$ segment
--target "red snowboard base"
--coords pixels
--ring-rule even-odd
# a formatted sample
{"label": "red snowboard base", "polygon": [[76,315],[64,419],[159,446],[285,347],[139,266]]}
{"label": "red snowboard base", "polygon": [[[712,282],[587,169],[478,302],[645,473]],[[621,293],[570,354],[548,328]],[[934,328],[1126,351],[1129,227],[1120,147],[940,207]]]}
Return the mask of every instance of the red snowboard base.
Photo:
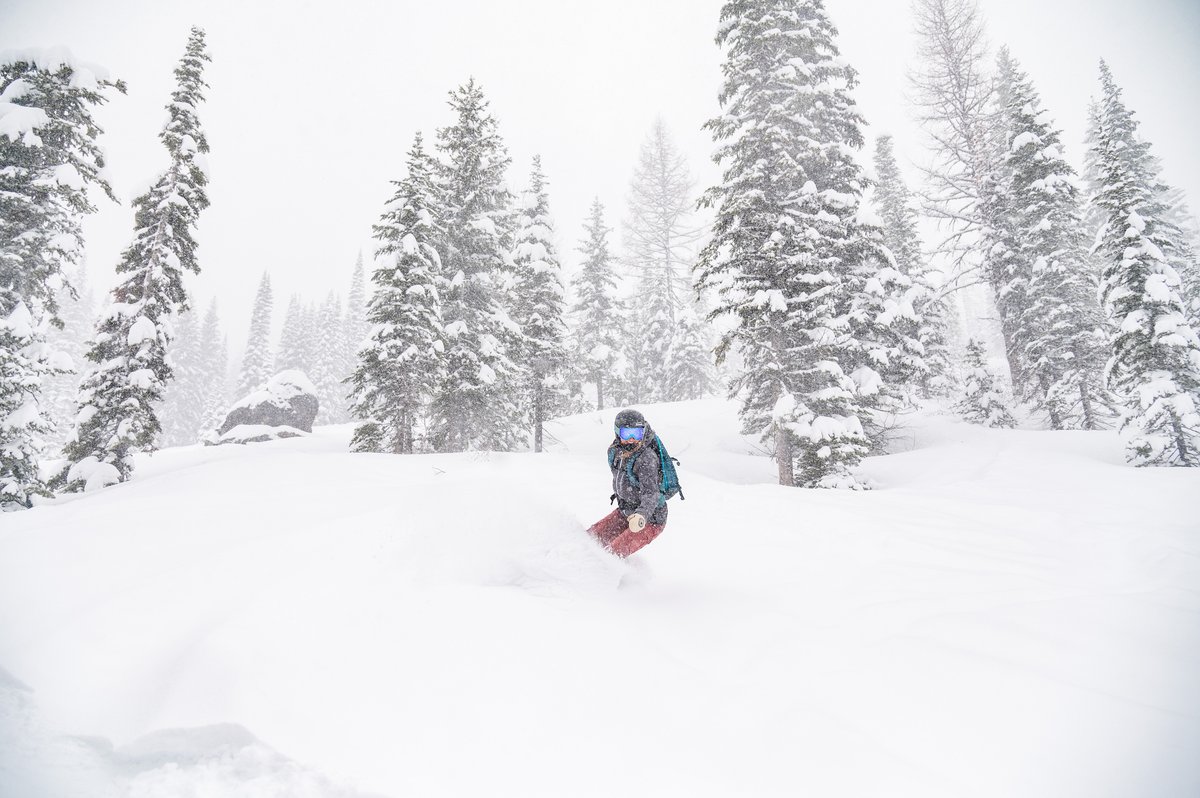
{"label": "red snowboard base", "polygon": [[587,532],[618,557],[626,558],[654,540],[664,530],[665,525],[648,524],[641,532],[633,532],[629,529],[627,520],[618,509],[614,511],[590,527]]}

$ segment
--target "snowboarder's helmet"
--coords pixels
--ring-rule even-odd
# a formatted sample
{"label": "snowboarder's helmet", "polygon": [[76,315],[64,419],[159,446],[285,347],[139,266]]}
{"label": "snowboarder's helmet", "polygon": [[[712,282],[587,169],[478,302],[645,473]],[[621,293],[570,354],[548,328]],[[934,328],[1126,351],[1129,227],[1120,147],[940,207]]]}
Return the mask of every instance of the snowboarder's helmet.
{"label": "snowboarder's helmet", "polygon": [[645,417],[638,411],[630,409],[619,411],[614,422],[614,426],[619,427],[623,426],[634,427],[636,426],[645,427],[646,423]]}
{"label": "snowboarder's helmet", "polygon": [[614,422],[614,431],[618,439],[624,443],[636,443],[641,441],[645,435],[646,422],[644,416],[636,410],[624,410],[616,415]]}

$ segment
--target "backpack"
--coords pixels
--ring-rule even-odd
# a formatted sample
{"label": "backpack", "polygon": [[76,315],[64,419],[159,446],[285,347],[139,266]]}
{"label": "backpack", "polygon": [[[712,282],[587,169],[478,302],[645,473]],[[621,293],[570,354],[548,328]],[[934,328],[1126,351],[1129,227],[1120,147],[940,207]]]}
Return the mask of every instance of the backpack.
{"label": "backpack", "polygon": [[[676,469],[680,462],[669,455],[659,436],[655,435],[654,439],[660,461],[661,481],[659,487],[659,505],[665,504],[668,500],[678,494],[682,501],[686,499],[683,493]],[[639,450],[627,459],[626,464],[627,472],[631,482],[637,487],[638,480],[634,472],[634,463],[644,450],[644,448]],[[610,446],[608,453],[609,468],[615,467],[616,450]]]}

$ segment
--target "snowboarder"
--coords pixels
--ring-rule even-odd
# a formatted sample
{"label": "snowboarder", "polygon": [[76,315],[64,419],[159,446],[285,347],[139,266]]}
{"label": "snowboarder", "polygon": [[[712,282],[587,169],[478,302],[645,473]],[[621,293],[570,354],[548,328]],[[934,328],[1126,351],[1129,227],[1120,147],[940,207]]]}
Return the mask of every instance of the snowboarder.
{"label": "snowboarder", "polygon": [[666,451],[657,444],[656,435],[641,413],[635,410],[624,410],[617,414],[614,424],[615,439],[608,449],[608,460],[613,476],[613,497],[618,501],[618,508],[588,529],[589,533],[617,556],[625,558],[647,545],[661,534],[665,526],[668,512],[660,452]]}

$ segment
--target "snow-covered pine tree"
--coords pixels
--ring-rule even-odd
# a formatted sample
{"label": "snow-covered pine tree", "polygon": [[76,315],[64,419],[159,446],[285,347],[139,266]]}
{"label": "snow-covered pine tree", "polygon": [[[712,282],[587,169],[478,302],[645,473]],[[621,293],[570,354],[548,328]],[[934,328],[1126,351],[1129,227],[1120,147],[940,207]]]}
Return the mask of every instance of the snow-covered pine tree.
{"label": "snow-covered pine tree", "polygon": [[934,283],[936,274],[928,265],[922,253],[912,195],[904,181],[895,157],[892,136],[886,134],[878,136],[873,160],[876,172],[874,200],[880,216],[884,244],[892,255],[895,268],[913,282],[901,299],[903,304],[912,307],[917,320],[913,331],[925,369],[910,360],[902,359],[893,381],[902,382],[916,378],[926,398],[936,395],[948,396],[953,387],[953,371],[950,360],[947,318],[950,311]]}
{"label": "snow-covered pine tree", "polygon": [[690,301],[686,275],[694,259],[694,249],[702,231],[694,218],[694,186],[685,157],[681,154],[660,117],[642,146],[631,184],[624,234],[625,263],[630,272],[631,286],[623,309],[632,316],[631,337],[627,342],[627,356],[639,365],[634,376],[638,382],[639,401],[676,400],[666,390],[672,382],[686,383],[689,379],[683,374],[672,380],[670,370],[684,366],[672,361],[671,352],[679,313]]}
{"label": "snow-covered pine tree", "polygon": [[966,349],[967,368],[963,386],[963,397],[954,407],[963,419],[969,422],[995,428],[1014,428],[1016,424],[1012,416],[1007,395],[996,383],[995,375],[986,362],[986,354],[982,344],[973,338],[968,341]]}
{"label": "snow-covered pine tree", "polygon": [[101,69],[75,61],[64,51],[22,51],[0,64],[0,509],[26,508],[34,495],[44,495],[47,489],[39,477],[38,464],[46,437],[52,433],[51,403],[45,392],[47,381],[69,382],[67,360],[46,344],[50,328],[59,326],[60,298],[76,295],[67,277],[67,268],[80,262],[82,246],[81,216],[94,212],[87,188],[99,188],[111,199],[115,199],[103,172],[105,163],[97,141],[102,132],[92,116],[93,108],[104,103],[109,89],[125,90],[123,82],[110,80]]}
{"label": "snow-covered pine tree", "polygon": [[307,363],[306,375],[314,372],[319,350],[319,338],[316,333],[320,320],[320,303],[311,300],[303,303],[301,309],[300,317],[303,321],[303,326],[310,332],[302,338],[302,345],[299,349],[302,362]]}
{"label": "snow-covered pine tree", "polygon": [[508,280],[512,197],[503,180],[510,161],[481,88],[472,80],[449,95],[456,123],[438,131],[438,149],[443,156],[438,175],[445,203],[444,231],[439,248],[445,277],[442,300],[446,352],[432,403],[432,438],[437,451],[510,450],[523,437],[516,389],[519,376],[507,349],[518,333],[499,301],[504,282]]}
{"label": "snow-covered pine tree", "polygon": [[873,162],[875,168],[874,203],[881,218],[884,243],[892,255],[896,268],[906,275],[913,276],[921,274],[924,270],[920,239],[917,230],[917,214],[912,205],[912,194],[903,180],[894,150],[893,137],[889,134],[881,134],[876,138]]}
{"label": "snow-covered pine tree", "polygon": [[71,274],[69,284],[64,284],[58,291],[57,308],[63,325],[60,329],[52,325],[47,332],[47,342],[52,352],[62,358],[59,364],[63,370],[46,379],[41,403],[47,409],[53,432],[45,440],[51,451],[61,451],[73,432],[76,409],[75,403],[88,348],[88,342],[95,328],[95,295],[88,278],[86,268],[82,265]]}
{"label": "snow-covered pine tree", "polygon": [[228,347],[226,339],[221,330],[216,300],[214,298],[207,309],[200,333],[200,364],[203,414],[198,428],[193,432],[193,440],[198,440],[206,433],[220,426],[228,410]]}
{"label": "snow-covered pine tree", "polygon": [[702,320],[692,304],[685,304],[678,312],[672,344],[664,394],[674,401],[688,401],[706,397],[713,392],[716,382],[713,353],[714,346],[709,326]]}
{"label": "snow-covered pine tree", "polygon": [[616,285],[613,260],[609,248],[608,235],[611,231],[604,222],[604,208],[599,198],[595,198],[584,226],[585,237],[577,250],[584,256],[582,266],[574,281],[576,303],[572,311],[574,319],[574,346],[577,363],[583,364],[584,378],[596,387],[596,409],[606,408],[614,397],[608,391],[615,374],[621,340],[617,330]]}
{"label": "snow-covered pine tree", "polygon": [[309,357],[312,350],[310,339],[315,333],[315,329],[306,323],[305,311],[299,294],[293,294],[289,300],[280,336],[279,348],[275,357],[274,373],[295,369],[303,372],[307,375],[312,372],[312,364]]}
{"label": "snow-covered pine tree", "polygon": [[992,289],[1014,394],[1021,395],[1037,391],[1030,388],[1023,355],[1028,338],[1025,327],[1030,303],[1029,284],[1032,278],[1032,262],[1025,258],[1018,200],[1011,195],[1011,182],[1007,167],[1010,145],[1015,138],[1008,109],[1017,89],[1016,67],[1005,48],[1001,48],[997,61],[997,74],[994,80],[990,116],[994,126],[990,132],[994,150],[991,168],[978,206],[984,219],[985,273]]}
{"label": "snow-covered pine tree", "polygon": [[[1152,160],[1157,177],[1156,190],[1166,209],[1164,221],[1177,229],[1170,237],[1181,245],[1178,251],[1165,253],[1181,278],[1181,293],[1191,326],[1200,332],[1200,221],[1190,208],[1187,197],[1182,190],[1163,181],[1161,162],[1155,156]],[[1086,203],[1084,209],[1085,227],[1089,243],[1094,244],[1104,225],[1104,212],[1091,200],[1100,192],[1102,181],[1098,170],[1096,144],[1099,134],[1099,104],[1093,100],[1089,105],[1088,124],[1084,139],[1084,165],[1082,176],[1086,192]],[[1091,260],[1098,286],[1103,268],[1102,260],[1093,251]]]}
{"label": "snow-covered pine tree", "polygon": [[1177,229],[1163,221],[1167,211],[1157,184],[1156,168],[1148,143],[1139,139],[1137,121],[1126,105],[1107,65],[1102,62],[1099,131],[1093,146],[1101,186],[1091,202],[1103,212],[1105,223],[1096,245],[1105,260],[1101,295],[1118,328],[1107,369],[1109,387],[1125,405],[1121,423],[1128,460],[1138,465],[1200,466],[1200,339],[1187,320],[1179,290],[1181,282],[1166,253],[1178,250],[1179,245],[1171,236]]}
{"label": "snow-covered pine tree", "polygon": [[394,183],[396,189],[373,233],[379,243],[373,277],[374,290],[365,313],[372,332],[358,354],[358,364],[350,379],[353,416],[361,421],[352,439],[352,451],[412,454],[416,448],[416,428],[437,383],[442,351],[439,282],[441,278],[441,260],[434,244],[443,238],[439,220],[443,214],[440,190],[435,181],[436,164],[424,149],[422,136],[418,133],[408,154],[406,179]]}
{"label": "snow-covered pine tree", "polygon": [[42,381],[56,372],[47,362],[43,333],[35,328],[33,317],[22,300],[4,317],[0,317],[0,512],[31,507],[34,496],[49,496],[50,492],[39,474],[39,460],[44,438],[52,429],[39,405],[39,395]]}
{"label": "snow-covered pine tree", "polygon": [[[849,296],[849,327],[852,341],[859,349],[853,374],[864,406],[895,412],[910,404],[912,394],[927,372],[921,339],[922,319],[914,303],[925,295],[911,275],[915,263],[898,262],[887,246],[889,237],[897,238],[897,231],[888,231],[889,221],[863,203],[854,220],[852,231],[860,241],[845,255],[848,265],[846,291]],[[868,435],[878,450],[885,444],[880,420],[872,416],[866,419]],[[861,196],[866,179],[849,177],[849,184]],[[861,135],[856,146],[862,146]]]}
{"label": "snow-covered pine tree", "polygon": [[1165,221],[1175,229],[1170,236],[1177,246],[1175,250],[1165,253],[1181,279],[1180,293],[1191,328],[1200,334],[1200,222],[1192,213],[1182,190],[1165,184],[1160,181],[1158,190],[1160,199],[1166,207]]}
{"label": "snow-covered pine tree", "polygon": [[115,269],[124,278],[112,292],[112,301],[100,321],[87,359],[96,365],[80,386],[76,432],[64,451],[71,464],[66,483],[69,490],[91,489],[130,479],[135,452],[154,450],[161,428],[155,409],[173,375],[166,354],[174,335],[172,326],[175,315],[188,309],[188,297],[183,281],[184,272],[200,273],[193,234],[200,212],[208,206],[205,154],[209,148],[196,111],[203,100],[203,70],[208,58],[203,30],[192,27],[184,55],[175,70],[176,88],[167,107],[168,119],[159,137],[170,156],[170,164],[150,189],[135,200],[135,237]]}
{"label": "snow-covered pine tree", "polygon": [[[839,303],[847,332],[838,361],[854,382],[860,409],[860,415],[873,452],[886,452],[888,415],[902,411],[928,367],[924,363],[919,337],[921,320],[913,304],[918,292],[913,280],[897,268],[883,244],[882,220],[861,199],[867,180],[860,174],[856,177],[857,161],[853,167],[843,167],[841,175],[845,188],[830,195],[832,206],[855,211],[843,219],[842,230],[830,231],[842,248],[837,252],[843,272]],[[862,146],[861,135],[854,146]]]}
{"label": "snow-covered pine tree", "polygon": [[317,353],[311,380],[318,393],[319,407],[317,422],[323,424],[341,424],[346,418],[346,389],[343,383],[348,375],[342,373],[344,362],[343,353],[345,349],[342,302],[340,297],[331,291],[320,307],[318,325],[316,329]]}
{"label": "snow-covered pine tree", "polygon": [[642,382],[639,378],[633,347],[628,343],[638,338],[635,329],[636,317],[628,311],[627,306],[629,300],[618,298],[617,310],[613,318],[613,332],[621,345],[615,352],[613,370],[610,375],[606,387],[606,399],[609,405],[614,407],[635,405],[641,403]]}
{"label": "snow-covered pine tree", "polygon": [[[269,272],[264,272],[259,285],[252,310],[246,347],[241,362],[240,374],[237,385],[237,400],[247,396],[256,390],[272,377],[271,329],[273,304],[273,296]],[[318,322],[316,318],[310,318],[306,326],[307,331],[316,331]]]}
{"label": "snow-covered pine tree", "polygon": [[[1094,246],[1105,223],[1105,214],[1092,200],[1101,190],[1102,179],[1100,173],[1097,145],[1100,132],[1100,104],[1093,99],[1089,104],[1087,115],[1088,122],[1083,142],[1084,146],[1083,166],[1081,177],[1086,193],[1083,211],[1086,237],[1090,247]],[[1095,284],[1099,286],[1103,266],[1102,261],[1093,250],[1091,260]]]}
{"label": "snow-covered pine tree", "polygon": [[554,226],[549,210],[548,181],[542,169],[541,158],[535,155],[512,253],[516,279],[512,316],[522,332],[517,358],[525,378],[523,400],[533,435],[533,451],[543,451],[544,423],[565,411],[568,403],[564,382],[565,369],[567,364],[566,331],[563,319],[565,300],[561,266],[554,243]]}
{"label": "snow-covered pine tree", "polygon": [[352,373],[357,365],[357,356],[358,348],[363,345],[370,331],[370,326],[367,320],[367,287],[362,250],[358,254],[347,299],[346,313],[343,325],[344,329],[343,337],[345,342],[343,371],[347,374]]}
{"label": "snow-covered pine tree", "polygon": [[161,446],[177,446],[195,443],[197,433],[204,418],[204,376],[201,365],[202,357],[199,323],[194,312],[189,310],[179,315],[176,334],[168,353],[173,376],[163,393],[163,400],[157,412],[162,424]]}
{"label": "snow-covered pine tree", "polygon": [[722,358],[735,346],[744,363],[732,386],[742,403],[741,415],[746,432],[760,435],[774,446],[780,484],[819,487],[858,487],[853,468],[867,451],[859,392],[843,364],[854,369],[861,350],[847,336],[848,276],[874,245],[857,221],[863,179],[852,152],[862,145],[861,120],[849,96],[856,73],[839,58],[835,30],[820,0],[731,0],[722,7],[717,42],[727,47],[721,102],[725,113],[707,124],[719,146],[715,157],[724,165],[724,183],[704,193],[703,204],[717,209],[713,234],[699,261],[699,287],[713,289],[720,301],[713,315],[733,314],[739,323],[724,335],[716,353]]}
{"label": "snow-covered pine tree", "polygon": [[111,188],[104,175],[105,161],[97,140],[103,132],[92,117],[93,108],[106,103],[108,90],[126,91],[123,82],[110,80],[101,68],[75,61],[64,50],[22,51],[0,65],[0,318],[9,318],[18,303],[24,302],[37,327],[43,315],[57,317],[57,293],[68,277],[67,268],[80,262],[82,247],[81,217],[96,211],[89,199],[88,188],[93,186],[115,201]]}
{"label": "snow-covered pine tree", "polygon": [[999,55],[999,72],[1007,105],[999,110],[1007,136],[1005,155],[998,171],[996,196],[1004,196],[1006,223],[1011,230],[1011,249],[996,260],[996,268],[1007,268],[1000,302],[1005,303],[1020,295],[1020,302],[1010,306],[1010,344],[1018,348],[1013,359],[1019,366],[1020,379],[1014,381],[1021,397],[1046,413],[1053,429],[1101,429],[1108,412],[1103,384],[1103,370],[1107,344],[1088,255],[1088,245],[1074,170],[1064,159],[1060,131],[1054,128],[1031,81],[1005,48]]}

